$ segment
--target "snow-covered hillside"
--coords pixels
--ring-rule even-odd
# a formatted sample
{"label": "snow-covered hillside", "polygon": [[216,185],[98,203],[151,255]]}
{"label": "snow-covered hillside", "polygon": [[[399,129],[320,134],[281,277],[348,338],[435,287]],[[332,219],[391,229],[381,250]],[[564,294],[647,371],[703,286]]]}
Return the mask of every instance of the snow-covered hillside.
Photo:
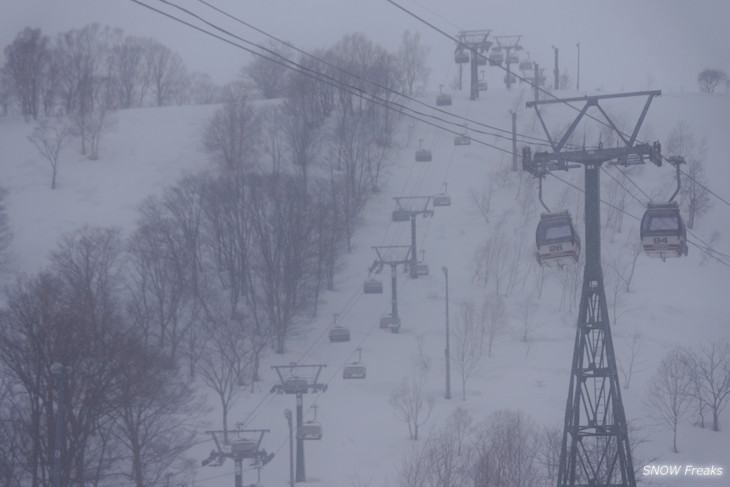
{"label": "snow-covered hillside", "polygon": [[[533,256],[534,232],[541,211],[535,185],[512,170],[510,155],[482,145],[454,146],[453,135],[403,117],[380,192],[368,204],[351,253],[337,276],[336,291],[323,293],[317,319],[302,324],[286,355],[267,354],[260,391],[242,395],[229,415],[229,423],[242,422],[246,427],[270,429],[263,446],[277,455],[262,471],[261,486],[286,486],[289,478],[288,431],[284,409],[295,409],[295,397],[268,393],[278,379],[269,365],[327,363],[319,379],[329,385],[325,393],[304,395],[305,420],[314,419],[314,404],[324,432],[323,440],[306,442],[307,481],[325,487],[364,486],[398,486],[397,465],[409,447],[408,430],[389,404],[390,393],[419,368],[427,372],[426,391],[435,398],[435,408],[421,435],[441,426],[455,408],[464,406],[479,423],[496,410],[522,410],[540,425],[562,427],[570,370],[577,310],[558,272],[546,275],[539,294],[540,269]],[[62,155],[58,190],[49,190],[50,168],[26,138],[32,127],[15,119],[0,119],[0,185],[8,190],[7,207],[15,237],[13,244],[20,272],[33,273],[43,266],[60,235],[87,223],[133,228],[139,203],[148,195],[159,193],[183,173],[208,165],[200,140],[203,125],[216,107],[204,106],[119,111],[116,128],[102,140],[100,161],[89,161],[77,155],[76,147],[70,145]],[[724,305],[730,289],[730,269],[691,246],[688,257],[665,262],[639,256],[630,292],[621,295],[613,330],[618,359],[625,358],[628,340],[638,330],[645,339],[643,362],[622,394],[628,419],[642,428],[641,460],[656,459],[654,463],[730,467],[730,432],[696,428],[688,421],[679,427],[679,454],[671,454],[671,432],[655,425],[644,402],[648,383],[664,353],[675,345],[690,346],[730,338],[730,322]],[[475,253],[486,240],[498,237],[515,249],[523,241],[530,250],[512,283],[501,287],[508,328],[495,342],[492,357],[484,357],[475,375],[467,382],[466,401],[462,401],[458,372],[452,367],[452,400],[444,399],[445,281],[442,266],[448,267],[451,324],[457,323],[460,304],[496,295],[493,278],[485,286],[475,280]],[[410,225],[390,222],[394,196],[434,195],[442,191],[445,182],[452,200],[451,207],[436,208],[432,218],[418,218],[418,242],[431,273],[414,280],[398,273],[399,311],[404,325],[398,335],[378,328],[379,317],[390,310],[390,269],[383,269],[384,295],[363,295],[362,284],[375,255],[372,245],[410,245]],[[665,94],[653,101],[642,137],[663,142],[679,121],[687,121],[697,138],[707,138],[706,173],[709,187],[727,199],[730,169],[725,161],[730,123],[729,95]],[[518,133],[543,137],[533,113],[523,106],[530,92],[484,91],[478,101],[468,101],[466,92],[455,93],[450,112],[505,129],[510,128],[510,110],[518,111]],[[714,198],[714,207],[696,226],[694,233],[708,243],[716,230],[722,235],[711,244],[719,251],[730,255],[730,206]],[[648,165],[631,176],[648,194],[664,195],[672,185],[672,168]],[[626,216],[621,233],[604,238],[603,261],[627,251],[624,242],[638,239],[638,221]],[[217,469],[200,467],[194,484],[206,487],[231,485],[234,465],[230,461]],[[557,207],[566,189],[570,204],[582,203],[582,194],[555,179],[547,179],[544,188],[546,202]],[[652,478],[656,485],[720,487],[727,484],[730,471],[718,479]],[[360,346],[368,377],[360,381],[342,380],[342,366],[356,359]],[[326,336],[335,312],[339,323],[351,329],[351,342],[329,343]],[[537,304],[527,341],[523,341],[522,309],[529,298]],[[419,140],[434,153],[432,162],[414,162]],[[576,112],[549,110],[556,127],[566,125]],[[476,134],[474,138],[511,150],[510,141]],[[559,176],[582,187],[582,169]],[[208,441],[192,452],[202,460],[212,448]],[[643,211],[634,200],[626,211],[640,218]],[[243,484],[254,482],[257,472],[246,470]],[[725,412],[720,426],[730,424],[730,412]],[[211,425],[219,424],[218,414],[211,414]],[[626,123],[633,123],[633,113],[626,113]],[[607,295],[613,322],[612,295]],[[434,92],[422,100],[432,104]]]}

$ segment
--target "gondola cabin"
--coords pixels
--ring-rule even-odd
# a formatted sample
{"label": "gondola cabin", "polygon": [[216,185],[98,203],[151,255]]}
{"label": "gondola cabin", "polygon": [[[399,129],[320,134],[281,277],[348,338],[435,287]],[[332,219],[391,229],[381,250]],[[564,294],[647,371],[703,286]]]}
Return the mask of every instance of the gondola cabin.
{"label": "gondola cabin", "polygon": [[364,294],[383,294],[383,284],[381,280],[375,279],[370,279],[365,282],[363,286],[363,290]]}
{"label": "gondola cabin", "polygon": [[447,106],[452,105],[452,99],[451,95],[447,94],[439,94],[436,99],[436,102],[437,106]]}
{"label": "gondola cabin", "polygon": [[469,62],[470,60],[469,53],[465,51],[457,51],[455,54],[455,62],[458,64],[464,64]]}
{"label": "gondola cabin", "polygon": [[392,333],[397,333],[401,325],[399,318],[393,317],[390,313],[385,315],[381,316],[379,325],[381,329],[391,329]]}
{"label": "gondola cabin", "polygon": [[567,264],[573,264],[577,262],[579,257],[581,244],[580,239],[573,225],[570,214],[567,210],[559,213],[543,213],[536,232],[536,239],[538,255],[538,260],[541,265],[562,267]]}
{"label": "gondola cabin", "polygon": [[392,212],[392,221],[395,222],[401,222],[410,221],[411,217],[411,215],[408,211],[400,209],[397,209]]}
{"label": "gondola cabin", "polygon": [[350,342],[350,332],[348,328],[336,326],[329,330],[329,342]]}
{"label": "gondola cabin", "polygon": [[677,203],[660,204],[650,203],[641,221],[640,232],[642,246],[648,257],[663,259],[680,257],[688,253],[686,237],[686,228],[680,213]]}
{"label": "gondola cabin", "polygon": [[423,149],[418,149],[415,154],[415,160],[418,162],[428,162],[432,160],[432,154],[430,150],[421,148]]}
{"label": "gondola cabin", "polygon": [[504,60],[504,56],[502,53],[496,52],[498,53],[494,53],[490,54],[489,58],[489,65],[492,66],[498,66],[503,64]]}
{"label": "gondola cabin", "polygon": [[433,206],[435,207],[439,207],[450,206],[451,204],[451,200],[450,196],[445,194],[440,194],[442,195],[437,195],[433,197]]}
{"label": "gondola cabin", "polygon": [[461,146],[470,145],[471,141],[471,139],[467,136],[463,135],[459,135],[454,138],[454,145],[457,146]]}
{"label": "gondola cabin", "polygon": [[362,364],[356,363],[344,365],[343,374],[343,379],[362,379],[366,378],[366,366]]}
{"label": "gondola cabin", "polygon": [[316,422],[306,422],[298,429],[297,436],[298,439],[309,440],[322,440],[322,428],[320,424]]}

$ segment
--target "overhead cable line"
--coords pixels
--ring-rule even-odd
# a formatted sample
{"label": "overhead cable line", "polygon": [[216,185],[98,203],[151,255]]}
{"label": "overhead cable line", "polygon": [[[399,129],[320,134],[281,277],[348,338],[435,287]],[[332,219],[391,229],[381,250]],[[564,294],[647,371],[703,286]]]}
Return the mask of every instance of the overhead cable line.
{"label": "overhead cable line", "polygon": [[[484,134],[491,135],[511,140],[512,131],[464,117],[450,112],[446,110],[428,104],[411,96],[372,80],[350,72],[340,66],[318,56],[314,55],[287,42],[211,4],[205,0],[196,0],[199,2],[239,23],[284,45],[308,57],[351,77],[367,82],[378,88],[399,96],[430,109],[463,121],[511,135],[509,137],[498,134],[488,133]],[[524,134],[518,134],[521,138],[534,140],[533,144],[549,146],[548,141],[537,137]],[[164,2],[170,4],[165,0],[159,0]],[[455,122],[445,121],[449,124]],[[523,141],[527,144],[527,140]]]}
{"label": "overhead cable line", "polygon": [[[163,11],[137,0],[131,1],[210,36],[216,38],[245,51],[294,71],[311,77],[316,80],[357,96],[364,96],[374,103],[386,109],[390,109],[428,125],[451,133],[455,135],[461,135],[459,132],[407,112],[410,111],[423,117],[432,118],[461,128],[461,125],[418,111],[399,103],[387,101],[360,88],[352,86],[311,69],[307,68],[287,59],[271,50],[271,54],[282,58],[285,62],[267,56],[216,34],[177,17],[167,12]],[[511,154],[511,152],[501,147],[474,138],[470,138],[477,143],[504,152]],[[486,135],[496,135],[477,130],[472,131]],[[398,107],[406,111],[398,111],[394,106]],[[243,38],[242,42],[253,44]],[[262,51],[267,49],[257,45]],[[159,0],[164,3],[168,3],[164,0]]]}
{"label": "overhead cable line", "polygon": [[[406,8],[400,5],[393,0],[386,0],[386,1],[438,32],[460,45],[462,44],[459,40]],[[516,73],[502,66],[497,66],[508,73],[527,83],[552,99],[559,100],[555,95],[537,85],[528,79],[523,77]],[[730,202],[705,186],[690,177],[694,181],[705,189],[725,204],[730,206]],[[585,116],[609,128],[617,129],[588,113],[585,113]],[[564,104],[576,111],[581,112],[579,108],[567,102],[563,101]],[[667,158],[662,155],[662,159],[669,162]],[[624,136],[629,135],[619,131]],[[481,53],[476,53],[480,56],[484,57]]]}

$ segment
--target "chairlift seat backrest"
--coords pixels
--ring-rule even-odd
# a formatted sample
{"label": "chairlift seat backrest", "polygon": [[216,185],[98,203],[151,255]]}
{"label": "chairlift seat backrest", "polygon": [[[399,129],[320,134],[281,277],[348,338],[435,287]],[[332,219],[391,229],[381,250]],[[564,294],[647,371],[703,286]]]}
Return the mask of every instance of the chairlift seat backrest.
{"label": "chairlift seat backrest", "polygon": [[315,422],[305,422],[298,430],[297,437],[301,439],[308,440],[322,440],[322,428],[320,424]]}
{"label": "chairlift seat backrest", "polygon": [[364,379],[366,376],[366,369],[365,365],[356,363],[354,364],[347,364],[343,370],[343,379]]}
{"label": "chairlift seat backrest", "polygon": [[416,152],[415,156],[415,160],[418,162],[428,162],[432,160],[432,154],[430,150],[426,149],[418,149]]}
{"label": "chairlift seat backrest", "polygon": [[371,279],[366,281],[363,286],[363,290],[365,294],[383,294],[383,285],[382,281],[375,279]]}
{"label": "chairlift seat backrest", "polygon": [[457,146],[461,146],[470,145],[471,141],[472,140],[468,137],[464,135],[459,135],[454,138],[454,145]]}
{"label": "chairlift seat backrest", "polygon": [[285,393],[290,394],[308,393],[309,389],[309,386],[305,378],[294,377],[285,380],[283,384],[283,389]]}
{"label": "chairlift seat backrest", "polygon": [[401,210],[397,209],[399,210],[394,210],[392,214],[392,220],[393,222],[397,222],[410,221],[411,217],[410,212],[409,212],[405,210]]}
{"label": "chairlift seat backrest", "polygon": [[459,64],[461,64],[468,63],[470,59],[469,54],[469,53],[464,51],[460,51],[455,53],[455,62]]}
{"label": "chairlift seat backrest", "polygon": [[231,442],[231,453],[243,456],[243,458],[251,458],[255,456],[258,451],[258,442],[251,440],[238,440]]}
{"label": "chairlift seat backrest", "polygon": [[241,455],[248,458],[255,456],[258,451],[258,446],[256,441],[250,440],[237,440],[230,443],[231,453]]}
{"label": "chairlift seat backrest", "polygon": [[437,106],[445,106],[452,105],[452,99],[451,95],[447,94],[439,94],[436,99],[436,102]]}
{"label": "chairlift seat backrest", "polygon": [[329,338],[330,342],[350,342],[350,332],[348,328],[336,326],[330,329],[329,334]]}
{"label": "chairlift seat backrest", "polygon": [[433,206],[436,207],[450,206],[451,204],[451,199],[449,195],[437,195],[433,197]]}

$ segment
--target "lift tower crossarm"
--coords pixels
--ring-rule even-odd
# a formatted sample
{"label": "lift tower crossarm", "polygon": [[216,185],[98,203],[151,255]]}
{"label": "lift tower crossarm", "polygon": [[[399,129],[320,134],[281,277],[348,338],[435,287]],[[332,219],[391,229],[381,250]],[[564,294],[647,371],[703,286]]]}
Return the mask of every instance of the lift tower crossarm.
{"label": "lift tower crossarm", "polygon": [[[635,142],[652,100],[656,96],[661,96],[661,90],[651,90],[653,91],[634,92],[623,94],[609,94],[579,97],[530,101],[526,102],[527,108],[535,108],[536,113],[554,152],[559,153],[572,135],[580,122],[591,106],[595,106],[603,116],[613,131],[615,131],[625,144],[626,148],[632,147]],[[599,100],[628,97],[633,97],[636,96],[648,96],[647,100],[629,139],[626,139],[625,135],[615,124],[599,104]],[[584,101],[585,105],[571,124],[557,145],[553,140],[548,130],[538,106],[560,102],[565,103],[575,102],[578,101]],[[628,151],[622,155],[628,155]]]}

